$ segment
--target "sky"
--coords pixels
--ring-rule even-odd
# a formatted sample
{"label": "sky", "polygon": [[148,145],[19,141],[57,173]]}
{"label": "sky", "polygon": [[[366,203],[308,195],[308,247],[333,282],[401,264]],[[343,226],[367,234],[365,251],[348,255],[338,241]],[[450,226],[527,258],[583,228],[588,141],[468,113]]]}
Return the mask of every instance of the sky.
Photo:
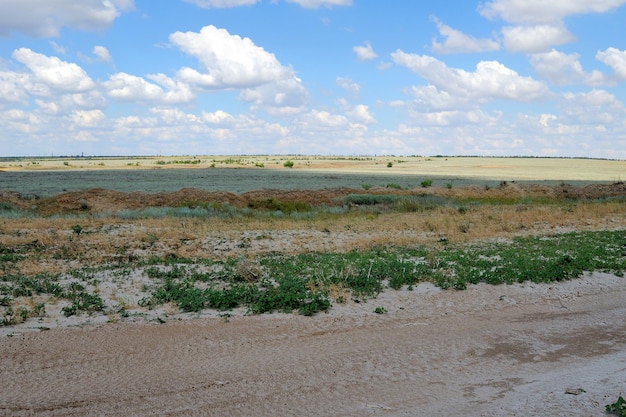
{"label": "sky", "polygon": [[0,157],[12,156],[255,155],[259,154],[360,155],[536,156],[626,159],[626,0],[388,0],[0,0]]}

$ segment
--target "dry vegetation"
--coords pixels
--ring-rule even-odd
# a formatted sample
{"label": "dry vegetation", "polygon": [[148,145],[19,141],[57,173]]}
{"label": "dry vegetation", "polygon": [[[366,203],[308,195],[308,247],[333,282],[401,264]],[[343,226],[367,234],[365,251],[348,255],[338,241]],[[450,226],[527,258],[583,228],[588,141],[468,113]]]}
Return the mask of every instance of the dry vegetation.
{"label": "dry vegetation", "polygon": [[[507,238],[514,236],[588,230],[611,230],[624,227],[626,186],[621,183],[580,187],[503,184],[499,187],[488,189],[477,187],[452,188],[424,188],[409,190],[371,189],[366,191],[345,189],[296,191],[262,191],[236,194],[185,189],[178,192],[153,194],[127,193],[98,189],[68,193],[37,201],[21,199],[19,194],[6,192],[0,195],[0,202],[31,211],[36,215],[3,219],[0,224],[0,245],[9,248],[24,246],[34,248],[40,256],[37,260],[25,258],[16,265],[21,272],[31,274],[76,268],[78,264],[98,264],[148,256],[198,258],[217,258],[253,255],[278,251],[291,254],[312,251],[346,251],[388,245],[434,245],[443,240],[459,243],[480,239]],[[353,195],[364,196],[443,197],[455,204],[437,204],[431,207],[420,206],[420,201],[407,208],[400,206],[346,204],[346,198]],[[211,207],[218,211],[217,215],[201,216],[162,215],[158,217],[124,218],[119,213],[130,213],[147,207],[161,208],[184,207]],[[268,202],[284,205],[303,204],[307,215],[276,215],[267,209]],[[225,207],[229,209],[228,215],[218,215]],[[78,234],[72,229],[77,225],[83,230]],[[314,211],[318,206],[325,206],[325,211]],[[237,209],[246,210],[242,215]]]}

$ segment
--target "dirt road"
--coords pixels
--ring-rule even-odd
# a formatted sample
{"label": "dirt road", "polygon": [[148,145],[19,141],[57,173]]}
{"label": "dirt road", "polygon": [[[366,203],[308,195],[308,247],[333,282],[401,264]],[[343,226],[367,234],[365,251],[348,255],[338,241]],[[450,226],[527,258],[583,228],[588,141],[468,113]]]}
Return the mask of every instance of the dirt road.
{"label": "dirt road", "polygon": [[[389,291],[370,301],[335,306],[330,313],[311,317],[276,315],[170,321],[164,324],[111,324],[16,334],[0,339],[0,416],[76,416],[97,415],[120,416],[185,416],[202,415],[231,416],[448,416],[455,415],[478,416],[604,416],[604,407],[626,393],[626,279],[596,273],[574,281],[544,285],[474,286],[465,291],[441,291],[425,283],[410,291]],[[565,393],[567,389],[584,389],[579,395]],[[376,306],[387,310],[386,314],[374,314]]]}

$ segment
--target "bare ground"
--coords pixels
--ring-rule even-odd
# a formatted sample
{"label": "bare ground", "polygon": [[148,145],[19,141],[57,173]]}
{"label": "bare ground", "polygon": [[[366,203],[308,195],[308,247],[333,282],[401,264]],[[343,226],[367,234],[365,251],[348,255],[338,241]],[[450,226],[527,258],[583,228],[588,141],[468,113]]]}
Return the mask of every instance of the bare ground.
{"label": "bare ground", "polygon": [[[75,416],[98,415],[121,416],[188,416],[192,415],[267,416],[354,416],[375,415],[398,416],[545,416],[549,415],[604,416],[604,407],[626,391],[626,279],[601,273],[558,284],[478,285],[463,291],[442,291],[428,284],[421,284],[413,291],[390,291],[364,303],[349,302],[312,318],[284,314],[172,321],[162,324],[111,324],[21,333],[0,339],[0,416]],[[385,307],[387,314],[373,314],[374,307]]]}

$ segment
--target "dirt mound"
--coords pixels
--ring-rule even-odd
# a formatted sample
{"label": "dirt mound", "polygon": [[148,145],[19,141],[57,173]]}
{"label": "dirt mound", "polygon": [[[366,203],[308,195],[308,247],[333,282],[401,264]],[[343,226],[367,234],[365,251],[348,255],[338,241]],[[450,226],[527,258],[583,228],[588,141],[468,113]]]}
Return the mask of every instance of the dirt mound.
{"label": "dirt mound", "polygon": [[330,206],[339,204],[339,200],[346,195],[363,192],[361,190],[346,188],[334,188],[332,189],[310,190],[260,190],[243,193],[241,197],[245,199],[248,203],[263,200],[271,199],[289,202],[296,202],[308,204],[313,206],[322,205]]}
{"label": "dirt mound", "polygon": [[[58,213],[97,213],[139,209],[149,207],[201,207],[213,204],[227,204],[237,207],[245,207],[260,201],[268,200],[305,203],[312,205],[336,205],[341,197],[357,191],[350,189],[301,190],[261,190],[244,193],[240,195],[228,192],[208,191],[192,188],[186,188],[173,192],[150,193],[136,192],[131,193],[98,188],[81,191],[63,193],[46,199],[39,199],[36,203],[36,209],[40,214],[47,215]],[[26,205],[23,198],[17,193],[6,192],[0,195],[0,201],[6,201],[19,208],[28,208],[33,206],[32,202]]]}
{"label": "dirt mound", "polygon": [[189,188],[182,189],[175,192],[152,193],[134,192],[130,193],[99,188],[82,191],[68,192],[42,200],[37,205],[37,211],[42,214],[50,214],[62,212],[92,212],[96,213],[138,209],[149,207],[172,207],[187,206],[191,207],[214,203],[226,203],[239,206],[243,204],[242,198],[234,193],[222,192],[212,192]]}
{"label": "dirt mound", "polygon": [[10,206],[20,209],[28,209],[30,208],[41,199],[37,196],[32,194],[22,194],[17,192],[11,191],[0,191],[0,203],[5,203],[5,206],[9,207]]}
{"label": "dirt mound", "polygon": [[346,188],[337,188],[313,190],[288,190],[266,189],[247,192],[240,194],[218,191],[209,191],[192,188],[184,188],[174,192],[147,193],[141,192],[125,192],[99,188],[64,193],[45,199],[30,194],[26,195],[10,191],[0,191],[0,203],[20,209],[35,209],[39,214],[48,215],[63,213],[93,213],[114,212],[122,210],[134,210],[149,207],[201,207],[213,204],[226,204],[237,207],[253,207],[264,201],[302,203],[314,206],[325,205],[329,206],[340,205],[343,197],[352,194],[429,194],[441,195],[445,197],[458,198],[471,194],[475,197],[491,198],[540,197],[590,200],[626,196],[626,184],[619,182],[609,184],[594,184],[581,187],[565,184],[554,186],[535,184],[502,183],[499,187],[488,188],[471,185],[452,189],[438,188],[418,188],[411,190],[375,188],[369,190]]}

